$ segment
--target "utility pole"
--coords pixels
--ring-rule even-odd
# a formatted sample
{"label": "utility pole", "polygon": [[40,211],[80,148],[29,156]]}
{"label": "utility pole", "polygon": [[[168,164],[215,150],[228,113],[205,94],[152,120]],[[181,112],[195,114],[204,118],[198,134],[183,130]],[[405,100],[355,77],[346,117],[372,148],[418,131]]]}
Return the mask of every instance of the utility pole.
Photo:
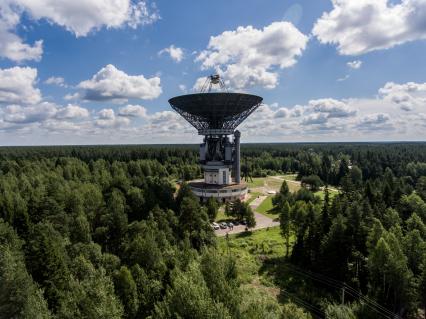
{"label": "utility pole", "polygon": [[345,295],[345,285],[343,285],[342,289],[341,304],[344,305]]}

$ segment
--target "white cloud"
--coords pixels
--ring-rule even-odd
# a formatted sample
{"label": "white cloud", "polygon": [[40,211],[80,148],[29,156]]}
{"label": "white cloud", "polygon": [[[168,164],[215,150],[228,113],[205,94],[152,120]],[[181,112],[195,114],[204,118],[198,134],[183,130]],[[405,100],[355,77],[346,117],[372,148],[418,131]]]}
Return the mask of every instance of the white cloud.
{"label": "white cloud", "polygon": [[174,121],[180,119],[180,117],[176,112],[168,111],[160,111],[162,112],[157,112],[150,116],[149,118],[152,123],[157,124],[165,123]]}
{"label": "white cloud", "polygon": [[333,8],[330,12],[326,12],[318,19],[313,28],[312,32],[318,38],[321,43],[336,44],[340,54],[345,55],[360,55],[374,50],[387,49],[406,42],[422,39],[426,39],[426,1],[422,0],[404,0],[398,3],[392,3],[387,0],[332,0]]}
{"label": "white cloud", "polygon": [[147,118],[147,111],[145,107],[138,105],[130,105],[130,104],[122,108],[121,106],[119,109],[119,113],[118,113],[120,116],[133,117]]}
{"label": "white cloud", "polygon": [[37,81],[37,69],[26,67],[14,67],[7,69],[0,69],[0,103],[33,104],[40,102],[41,98],[41,94],[39,89],[34,87]]}
{"label": "white cloud", "polygon": [[98,117],[95,121],[95,125],[98,126],[102,128],[110,128],[115,127],[126,126],[130,124],[130,120],[128,118],[124,117],[116,117],[113,109],[103,109],[98,112]]}
{"label": "white cloud", "polygon": [[358,60],[354,60],[354,61],[347,62],[347,66],[351,68],[352,69],[359,69],[362,65],[362,61]]}
{"label": "white cloud", "polygon": [[20,37],[14,33],[16,27],[20,20],[20,12],[13,8],[7,0],[0,3],[0,57],[4,57],[16,62],[21,62],[27,60],[40,60],[43,52],[42,45],[44,41],[38,40],[32,45],[24,43]]}
{"label": "white cloud", "polygon": [[[423,138],[426,124],[425,104],[426,106],[426,83],[415,83],[411,82],[400,84],[389,82],[378,90],[378,94],[370,98],[359,98],[339,99],[327,98],[311,100],[302,105],[284,106],[277,103],[263,104],[239,127],[243,134],[243,140],[247,142],[322,141],[417,140]],[[0,105],[0,143],[25,143],[31,136],[31,141],[40,141],[40,143],[56,143],[64,141],[71,144],[80,143],[168,143],[173,142],[180,143],[199,142],[200,138],[194,128],[175,112],[167,110],[151,112],[139,105],[116,106],[92,112],[76,105],[61,106],[46,102],[40,102],[35,104],[21,105],[12,103]],[[401,105],[410,106],[409,110],[404,110]],[[55,139],[47,140],[54,135]]]}
{"label": "white cloud", "polygon": [[186,85],[182,84],[179,84],[178,86],[179,90],[183,92],[183,93],[187,93],[187,89]]}
{"label": "white cloud", "polygon": [[162,92],[160,82],[160,78],[157,76],[150,78],[146,78],[142,75],[129,75],[110,64],[103,68],[90,79],[82,82],[77,86],[84,91],[77,96],[86,100],[101,101],[105,101],[109,100],[119,102],[125,102],[130,98],[150,100],[158,97]]}
{"label": "white cloud", "polygon": [[77,105],[68,104],[68,105],[64,107],[59,109],[56,114],[56,118],[61,119],[66,119],[68,120],[73,119],[77,119],[88,118],[89,116],[89,112],[88,110]]}
{"label": "white cloud", "polygon": [[389,115],[390,114],[382,113],[377,113],[375,114],[369,114],[361,118],[356,125],[357,128],[368,131],[388,130],[392,130],[396,128],[394,126],[391,122],[391,119]]}
{"label": "white cloud", "polygon": [[159,16],[155,6],[150,6],[146,0],[75,0],[71,1],[65,0],[3,0],[0,4],[0,56],[19,62],[26,60],[40,60],[43,52],[42,44],[42,40],[35,41],[34,44],[30,44],[24,43],[20,37],[16,34],[16,28],[20,22],[21,16],[25,13],[34,20],[45,19],[51,23],[56,24],[63,27],[74,34],[78,37],[87,35],[91,32],[99,29],[103,27],[110,28],[119,28],[127,25],[132,28],[152,23],[159,19]]}
{"label": "white cloud", "polygon": [[49,118],[53,117],[56,114],[57,110],[56,106],[53,103],[43,102],[37,105],[25,106],[25,107],[18,105],[10,105],[6,106],[3,110],[3,120],[6,122],[18,124],[25,124],[37,122],[42,122]]}
{"label": "white cloud", "polygon": [[63,77],[57,77],[53,76],[44,81],[45,84],[54,85],[62,87],[67,87],[67,85]]}
{"label": "white cloud", "polygon": [[329,98],[327,99],[323,99],[313,100],[309,101],[309,107],[315,111],[324,114],[328,118],[339,118],[350,117],[355,116],[357,111],[349,106],[345,102]]}
{"label": "white cloud", "polygon": [[184,57],[184,52],[182,48],[176,47],[172,44],[171,46],[163,49],[158,52],[159,55],[161,55],[165,53],[169,55],[171,59],[178,63],[182,61]]}
{"label": "white cloud", "polygon": [[398,84],[391,82],[387,82],[384,87],[379,90],[379,94],[383,97],[382,98],[390,102],[399,106],[401,110],[408,112],[413,111],[419,112],[423,110],[426,104],[426,83],[418,83],[410,82],[403,84]]}
{"label": "white cloud", "polygon": [[75,0],[71,1],[67,0],[14,0],[13,3],[29,13],[34,20],[45,19],[63,27],[77,36],[85,36],[90,32],[104,27],[109,28],[118,28],[126,25],[135,28],[139,25],[148,24],[156,21],[159,17],[157,13],[151,11],[146,1],[114,0]]}
{"label": "white cloud", "polygon": [[338,82],[342,82],[348,79],[350,76],[348,73],[347,75],[346,75],[342,77],[337,79]]}
{"label": "white cloud", "polygon": [[207,49],[203,51],[197,56],[196,61],[201,62],[202,69],[215,69],[233,88],[242,89],[251,86],[258,85],[267,88],[274,88],[278,83],[278,76],[277,69],[283,69],[293,66],[296,62],[296,58],[301,55],[307,44],[308,37],[303,34],[292,24],[288,22],[274,22],[262,29],[257,29],[251,26],[243,27],[239,27],[234,31],[226,31],[219,35],[211,37]]}

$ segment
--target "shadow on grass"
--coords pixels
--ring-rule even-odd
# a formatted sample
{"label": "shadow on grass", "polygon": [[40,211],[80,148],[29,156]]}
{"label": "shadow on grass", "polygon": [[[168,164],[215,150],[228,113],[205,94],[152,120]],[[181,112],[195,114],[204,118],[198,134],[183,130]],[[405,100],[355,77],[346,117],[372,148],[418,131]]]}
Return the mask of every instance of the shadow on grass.
{"label": "shadow on grass", "polygon": [[321,308],[325,300],[338,300],[340,291],[332,290],[298,273],[293,271],[289,266],[294,266],[287,258],[283,257],[264,258],[262,265],[259,270],[259,275],[266,278],[271,278],[275,284],[280,288],[280,294],[277,296],[280,303],[292,302],[298,304],[303,307],[300,303],[301,300],[315,307],[317,310],[310,311],[314,318],[323,318],[324,314]]}

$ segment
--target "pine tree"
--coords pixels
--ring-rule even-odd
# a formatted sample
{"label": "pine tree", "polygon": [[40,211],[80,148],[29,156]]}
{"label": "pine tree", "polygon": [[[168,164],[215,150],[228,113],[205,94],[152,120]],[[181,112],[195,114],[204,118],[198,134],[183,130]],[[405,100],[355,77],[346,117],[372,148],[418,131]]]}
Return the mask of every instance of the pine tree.
{"label": "pine tree", "polygon": [[288,259],[290,248],[291,228],[291,221],[290,206],[288,202],[285,202],[282,206],[281,210],[280,211],[280,221],[281,233],[285,239],[286,245],[286,256]]}

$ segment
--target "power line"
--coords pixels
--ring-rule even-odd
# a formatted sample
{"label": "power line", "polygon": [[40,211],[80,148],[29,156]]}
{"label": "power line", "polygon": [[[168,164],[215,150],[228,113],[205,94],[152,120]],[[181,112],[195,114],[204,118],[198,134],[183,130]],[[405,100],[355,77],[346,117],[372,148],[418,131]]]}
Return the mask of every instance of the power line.
{"label": "power line", "polygon": [[361,299],[365,305],[379,314],[387,318],[400,318],[400,317],[379,304],[375,301],[365,296],[350,286],[345,283],[326,276],[321,274],[315,273],[309,271],[303,270],[293,265],[289,264],[284,264],[284,267],[288,268],[289,270],[299,274],[310,279],[320,282],[333,288],[340,290],[344,289],[344,292],[350,295],[355,298]]}

